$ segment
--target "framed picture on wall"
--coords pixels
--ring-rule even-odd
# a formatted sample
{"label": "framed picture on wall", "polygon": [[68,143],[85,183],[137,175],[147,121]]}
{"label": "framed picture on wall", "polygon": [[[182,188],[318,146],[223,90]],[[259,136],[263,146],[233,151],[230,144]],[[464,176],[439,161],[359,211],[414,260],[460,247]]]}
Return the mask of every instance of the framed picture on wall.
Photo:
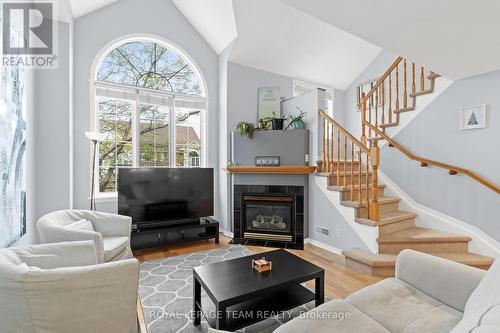
{"label": "framed picture on wall", "polygon": [[487,124],[487,117],[486,106],[485,104],[479,105],[461,108],[460,111],[460,127],[462,130],[486,128]]}
{"label": "framed picture on wall", "polygon": [[[362,83],[358,85],[357,90],[357,106],[356,110],[361,112],[362,106],[362,94],[365,93],[365,94],[372,90],[378,81],[378,79],[372,79],[374,80],[367,81]],[[376,103],[376,99],[375,94],[374,94],[370,97],[371,101],[367,101],[367,108],[371,107],[374,108]],[[379,107],[382,106],[382,99],[379,97],[382,96],[382,88],[380,87],[379,86],[378,91],[379,98],[378,105]]]}
{"label": "framed picture on wall", "polygon": [[281,104],[280,93],[280,87],[262,87],[258,89],[258,106],[259,120],[272,117],[273,115],[280,116],[280,108]]}

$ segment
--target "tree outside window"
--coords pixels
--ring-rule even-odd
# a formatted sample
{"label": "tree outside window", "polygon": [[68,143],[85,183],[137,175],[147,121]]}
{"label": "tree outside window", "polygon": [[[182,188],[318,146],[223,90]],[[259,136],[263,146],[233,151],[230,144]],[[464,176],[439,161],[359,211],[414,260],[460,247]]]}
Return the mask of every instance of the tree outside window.
{"label": "tree outside window", "polygon": [[[201,166],[202,146],[202,122],[206,99],[200,77],[184,56],[173,49],[156,42],[146,41],[134,41],[120,45],[107,54],[98,69],[96,85],[96,110],[97,126],[100,132],[106,133],[106,139],[99,144],[99,162],[98,187],[100,192],[115,192],[118,169],[125,167],[197,167]],[[171,129],[171,124],[175,124],[175,129]]]}

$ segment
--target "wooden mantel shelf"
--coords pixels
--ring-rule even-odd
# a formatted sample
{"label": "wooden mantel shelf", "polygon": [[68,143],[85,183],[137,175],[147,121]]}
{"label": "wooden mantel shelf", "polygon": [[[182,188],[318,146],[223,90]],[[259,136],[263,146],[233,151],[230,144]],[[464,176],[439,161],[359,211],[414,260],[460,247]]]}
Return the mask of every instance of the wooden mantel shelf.
{"label": "wooden mantel shelf", "polygon": [[240,174],[277,174],[300,175],[312,174],[316,170],[316,166],[278,166],[274,167],[270,166],[262,166],[258,167],[254,166],[232,166],[224,169],[229,173]]}

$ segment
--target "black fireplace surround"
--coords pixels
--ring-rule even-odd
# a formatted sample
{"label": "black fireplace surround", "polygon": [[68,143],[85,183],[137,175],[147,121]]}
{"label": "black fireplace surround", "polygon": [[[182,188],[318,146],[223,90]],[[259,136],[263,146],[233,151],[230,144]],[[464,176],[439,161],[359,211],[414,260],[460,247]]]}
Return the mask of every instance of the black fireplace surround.
{"label": "black fireplace surround", "polygon": [[239,244],[297,249],[303,249],[304,241],[304,186],[254,185],[234,185],[234,226],[233,231],[234,235],[233,242]]}

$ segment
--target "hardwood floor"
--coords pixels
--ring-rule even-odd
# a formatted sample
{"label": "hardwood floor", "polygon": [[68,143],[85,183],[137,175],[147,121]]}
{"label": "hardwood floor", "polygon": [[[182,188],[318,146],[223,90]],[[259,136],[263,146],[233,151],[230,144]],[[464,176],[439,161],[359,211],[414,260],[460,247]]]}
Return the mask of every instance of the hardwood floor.
{"label": "hardwood floor", "polygon": [[[287,250],[300,257],[321,267],[325,270],[325,295],[331,299],[345,298],[352,293],[358,290],[381,280],[381,278],[363,274],[346,267],[344,257],[310,244],[306,244],[304,250]],[[147,250],[134,251],[135,257],[141,261],[160,259],[166,257],[181,255],[189,253],[203,251],[225,246],[229,245],[230,238],[226,237],[221,234],[219,244],[215,244],[212,240],[201,241],[193,243],[189,243],[172,245],[166,247]],[[246,246],[252,251],[256,253],[266,252],[272,250],[272,248],[266,247]],[[146,332],[140,304],[138,304],[139,319],[142,333]],[[313,287],[315,283],[309,282],[310,286]]]}

